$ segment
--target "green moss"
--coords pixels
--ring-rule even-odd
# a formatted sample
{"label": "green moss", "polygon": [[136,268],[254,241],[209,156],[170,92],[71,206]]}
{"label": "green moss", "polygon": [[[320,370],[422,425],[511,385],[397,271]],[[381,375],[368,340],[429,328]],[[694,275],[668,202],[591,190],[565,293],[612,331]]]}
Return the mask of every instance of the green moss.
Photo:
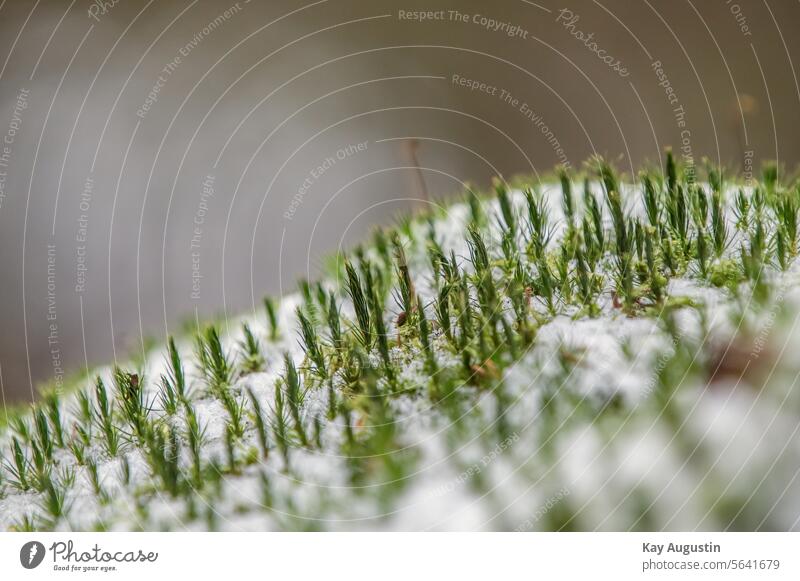
{"label": "green moss", "polygon": [[[531,386],[542,395],[541,416],[531,429],[514,417],[515,397],[505,378],[511,367],[537,346],[537,331],[557,317],[653,317],[662,332],[674,336],[676,352],[656,371],[659,383],[651,400],[671,422],[681,422],[680,410],[670,397],[694,370],[687,339],[678,335],[673,313],[688,308],[702,313],[704,306],[687,297],[668,294],[670,281],[679,276],[735,292],[747,287],[764,304],[772,291],[762,272],[788,269],[797,254],[798,189],[781,184],[770,167],[752,200],[741,194],[726,203],[722,193],[731,190],[721,169],[707,168],[710,192],[697,185],[693,171],[680,167],[669,152],[663,173],[652,168],[640,174],[642,217],[630,210],[635,201],[623,197],[625,179],[605,160],[592,159],[580,175],[559,169],[548,177],[559,191],[563,219],[552,215],[540,187],[529,178],[514,178],[515,193],[500,179],[488,194],[469,187],[464,197],[468,215],[463,234],[467,256],[442,248],[443,209],[405,216],[395,228],[375,230],[371,244],[330,259],[328,284],[300,281],[301,305],[294,314],[280,311],[278,301],[267,297],[261,317],[266,330],[262,337],[247,323],[235,345],[219,332],[228,325],[190,323],[184,332],[195,341],[194,366],[186,365],[172,338],[167,341],[167,372],[156,380],[155,399],[147,395],[143,358],[114,371],[112,390],[100,377],[89,386],[84,375],[73,381],[79,390],[72,425],[65,425],[63,406],[68,394],[51,391],[30,410],[19,408],[0,418],[0,429],[15,432],[1,468],[0,490],[35,490],[42,507],[37,516],[20,515],[13,526],[24,529],[53,527],[68,520],[76,466],[87,473],[97,501],[104,506],[113,504],[99,476],[98,464],[118,459],[123,467],[122,484],[148,523],[147,501],[162,493],[186,501],[188,518],[208,519],[207,526],[216,526],[215,516],[198,506],[220,500],[225,479],[259,475],[267,504],[291,515],[297,500],[292,489],[276,489],[263,469],[274,468],[293,481],[301,482],[299,465],[315,455],[344,459],[353,496],[369,498],[388,511],[416,476],[422,451],[409,444],[397,411],[398,403],[421,405],[432,418],[453,423],[455,443],[476,440],[484,447],[528,430],[546,463],[555,463],[556,442],[573,424],[621,421],[633,412],[620,394],[607,394],[598,405],[561,390],[581,368],[584,354],[564,348],[557,352],[558,373]],[[268,402],[249,387],[250,374],[263,371],[283,354],[283,365]],[[581,528],[571,499],[565,499],[548,514],[548,527]],[[225,410],[224,430],[211,435],[195,410],[200,404]],[[134,451],[144,460],[151,484],[133,484],[127,454]],[[478,474],[467,487],[477,494],[487,493],[492,479]],[[296,339],[303,352],[302,359],[277,351]],[[282,525],[299,528],[311,526],[301,518],[275,516]],[[636,502],[640,523],[655,518]],[[344,511],[320,499],[318,510]],[[317,408],[308,408],[307,400],[326,394]],[[195,371],[204,389],[191,389]],[[492,414],[477,410],[490,400]],[[598,184],[603,195],[595,195],[590,184]]]}

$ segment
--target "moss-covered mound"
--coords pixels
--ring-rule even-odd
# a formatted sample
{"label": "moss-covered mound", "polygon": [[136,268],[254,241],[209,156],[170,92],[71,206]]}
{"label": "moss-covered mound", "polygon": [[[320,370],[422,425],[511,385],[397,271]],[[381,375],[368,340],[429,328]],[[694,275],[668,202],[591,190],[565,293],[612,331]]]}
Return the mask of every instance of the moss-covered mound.
{"label": "moss-covered mound", "polygon": [[503,530],[686,529],[799,529],[798,360],[794,324],[798,309],[798,186],[780,182],[776,167],[767,167],[759,183],[746,184],[714,168],[681,170],[668,154],[664,170],[623,177],[602,160],[591,160],[580,175],[559,171],[546,183],[496,181],[491,196],[467,192],[463,199],[376,233],[370,243],[336,259],[327,280],[301,284],[298,294],[264,302],[265,311],[196,330],[195,336],[175,337],[128,367],[98,369],[67,393],[45,393],[33,409],[12,413],[0,434],[0,529],[291,529],[499,529]]}

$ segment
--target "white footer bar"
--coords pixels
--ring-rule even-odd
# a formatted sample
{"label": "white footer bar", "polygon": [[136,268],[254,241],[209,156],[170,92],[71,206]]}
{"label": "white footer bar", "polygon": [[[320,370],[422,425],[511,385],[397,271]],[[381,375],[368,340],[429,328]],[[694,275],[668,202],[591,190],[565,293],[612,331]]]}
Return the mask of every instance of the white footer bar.
{"label": "white footer bar", "polygon": [[221,581],[238,581],[254,574],[264,579],[313,579],[355,581],[361,579],[416,581],[420,579],[667,579],[800,579],[800,533],[454,533],[330,533],[306,534],[244,533],[5,533],[0,534],[0,576],[3,580],[56,578],[151,579],[213,579]]}

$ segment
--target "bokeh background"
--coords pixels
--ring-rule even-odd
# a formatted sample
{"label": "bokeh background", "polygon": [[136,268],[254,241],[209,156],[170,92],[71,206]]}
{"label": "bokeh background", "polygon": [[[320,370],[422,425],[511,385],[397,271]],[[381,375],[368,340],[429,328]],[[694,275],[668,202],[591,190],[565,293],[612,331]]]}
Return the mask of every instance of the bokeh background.
{"label": "bokeh background", "polygon": [[[658,160],[666,145],[699,161],[703,156],[741,172],[757,171],[762,159],[777,159],[790,171],[797,165],[800,145],[796,122],[800,98],[795,63],[800,61],[800,3],[787,0],[571,1],[566,4],[523,0],[437,2],[197,0],[0,0],[0,377],[4,404],[32,399],[39,384],[58,384],[72,372],[131,356],[197,317],[228,316],[259,308],[262,295],[291,292],[298,278],[318,275],[325,256],[365,238],[371,228],[417,206],[456,195],[467,181],[485,188],[494,174],[542,173],[563,162],[576,168],[595,152],[612,157],[623,171]],[[423,22],[408,14],[416,11],[436,12]]]}

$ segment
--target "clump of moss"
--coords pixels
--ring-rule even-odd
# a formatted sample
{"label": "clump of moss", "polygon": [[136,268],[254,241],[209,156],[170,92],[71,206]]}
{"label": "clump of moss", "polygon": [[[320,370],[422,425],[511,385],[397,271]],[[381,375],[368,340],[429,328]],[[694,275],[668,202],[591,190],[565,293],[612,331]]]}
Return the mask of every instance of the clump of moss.
{"label": "clump of moss", "polygon": [[[670,396],[693,366],[686,342],[675,330],[674,312],[685,309],[703,312],[695,301],[669,293],[672,280],[681,279],[737,296],[747,288],[763,305],[771,293],[766,273],[787,272],[797,257],[800,188],[782,184],[771,169],[749,197],[718,168],[707,167],[707,183],[701,184],[667,152],[664,171],[648,170],[637,176],[638,200],[612,165],[598,158],[588,161],[581,175],[558,169],[553,187],[560,203],[551,204],[541,185],[517,179],[516,190],[498,179],[488,195],[468,188],[462,222],[449,223],[447,215],[434,211],[406,219],[396,229],[376,231],[373,245],[337,258],[334,268],[342,285],[301,283],[297,302],[264,300],[265,317],[243,324],[238,342],[227,339],[213,324],[194,333],[193,367],[183,363],[193,355],[169,337],[164,354],[164,371],[154,384],[139,371],[121,368],[70,395],[50,395],[25,411],[11,411],[1,439],[5,448],[0,480],[0,495],[35,493],[41,509],[12,518],[18,530],[72,526],[74,500],[107,519],[124,519],[126,513],[101,475],[110,464],[120,465],[115,489],[136,508],[136,518],[150,524],[147,501],[162,493],[187,505],[186,518],[205,519],[196,507],[224,501],[232,483],[257,478],[264,504],[247,505],[242,511],[265,511],[279,528],[307,528],[310,521],[279,516],[298,512],[305,464],[328,458],[353,487],[337,497],[323,495],[313,509],[338,514],[348,502],[367,498],[387,513],[419,475],[422,451],[403,427],[410,419],[397,410],[412,404],[437,422],[448,422],[453,451],[469,440],[491,449],[529,432],[544,461],[554,463],[554,443],[572,422],[620,421],[633,411],[614,393],[596,405],[560,390],[582,366],[582,355],[565,348],[558,351],[558,373],[537,379],[538,417],[535,429],[517,417],[517,403],[526,393],[514,393],[506,375],[536,347],[539,330],[566,315],[575,321],[620,317],[652,320],[677,345],[669,359],[654,369],[659,383],[653,400],[670,414],[678,414]],[[578,517],[564,494],[553,521],[574,527]],[[490,480],[475,475],[470,484],[481,494],[490,495]],[[453,227],[464,233],[458,249],[451,243]],[[538,478],[525,462],[522,472],[531,484]],[[80,488],[77,473],[85,474],[89,487]],[[135,474],[128,458],[141,459]],[[276,371],[266,362],[284,361]]]}

